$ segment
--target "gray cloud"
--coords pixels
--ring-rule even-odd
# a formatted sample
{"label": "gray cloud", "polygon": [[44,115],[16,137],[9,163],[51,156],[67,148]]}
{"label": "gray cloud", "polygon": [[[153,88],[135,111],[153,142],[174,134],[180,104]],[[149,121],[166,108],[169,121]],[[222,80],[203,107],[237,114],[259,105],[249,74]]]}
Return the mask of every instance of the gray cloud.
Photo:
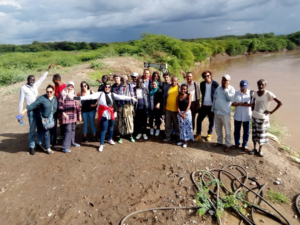
{"label": "gray cloud", "polygon": [[30,43],[34,40],[43,41],[59,41],[63,40],[74,41],[82,41],[111,42],[137,39],[141,33],[147,32],[170,35],[179,38],[189,38],[208,37],[232,34],[257,33],[273,32],[277,34],[285,34],[300,30],[300,0],[279,1],[275,0],[257,0],[253,1],[243,0],[215,0],[211,1],[201,0],[151,0],[147,1],[129,0],[100,1],[96,0],[55,0],[49,1],[43,0],[39,1],[31,0],[0,0],[0,43],[12,43],[17,44]]}

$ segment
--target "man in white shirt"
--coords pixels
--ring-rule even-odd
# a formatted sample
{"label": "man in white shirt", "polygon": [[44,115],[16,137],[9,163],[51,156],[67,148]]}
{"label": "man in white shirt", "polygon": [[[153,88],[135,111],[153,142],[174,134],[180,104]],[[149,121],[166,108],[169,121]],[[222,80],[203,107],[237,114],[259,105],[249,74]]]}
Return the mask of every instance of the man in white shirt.
{"label": "man in white shirt", "polygon": [[234,120],[234,135],[235,145],[231,148],[235,148],[235,149],[239,148],[240,144],[240,132],[242,124],[243,126],[243,140],[242,147],[243,151],[248,150],[247,143],[249,139],[250,133],[250,121],[252,116],[252,112],[251,108],[253,99],[253,95],[252,97],[249,89],[248,91],[249,85],[249,84],[247,80],[242,80],[240,83],[240,90],[236,91],[232,105],[233,106],[235,107]]}
{"label": "man in white shirt", "polygon": [[182,83],[188,85],[188,93],[191,94],[192,98],[192,100],[190,108],[192,116],[192,121],[193,131],[195,128],[195,118],[197,111],[200,107],[200,90],[199,85],[195,82],[193,80],[193,75],[191,72],[187,72],[186,77],[186,81]]}
{"label": "man in white shirt", "polygon": [[[36,81],[35,80],[35,76],[33,75],[29,75],[27,79],[27,83],[21,87],[20,91],[19,106],[19,113],[23,112],[23,108],[24,100],[25,100],[27,106],[33,103],[38,97],[38,89],[42,83],[46,78],[48,74],[48,71],[52,68],[53,64],[54,63],[52,63],[43,75]],[[42,149],[41,144],[42,136],[41,129],[39,125],[39,121],[41,117],[39,109],[35,109],[37,110],[29,111],[27,112],[29,123],[30,128],[29,131],[29,153],[32,155],[36,154],[35,153],[35,132],[36,128],[38,128],[37,137],[37,148],[41,150]]]}

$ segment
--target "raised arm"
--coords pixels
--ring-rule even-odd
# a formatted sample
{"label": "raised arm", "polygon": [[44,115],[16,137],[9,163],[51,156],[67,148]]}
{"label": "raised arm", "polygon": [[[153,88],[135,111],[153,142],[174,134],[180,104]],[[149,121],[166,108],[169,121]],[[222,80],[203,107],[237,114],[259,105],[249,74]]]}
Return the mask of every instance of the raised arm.
{"label": "raised arm", "polygon": [[131,100],[134,98],[132,97],[121,95],[117,95],[119,94],[112,93],[114,96],[116,100]]}
{"label": "raised arm", "polygon": [[227,99],[229,102],[233,102],[234,100],[235,93],[235,89],[231,86],[231,87],[224,90],[225,91],[225,95]]}
{"label": "raised arm", "polygon": [[96,92],[96,93],[89,95],[77,97],[73,98],[76,100],[89,100],[98,99],[99,98],[101,93],[104,93],[102,92]]}
{"label": "raised arm", "polygon": [[48,71],[53,67],[54,63],[52,63],[48,68],[44,74],[36,81],[34,85],[38,88],[39,88],[39,87],[46,78],[48,74]]}

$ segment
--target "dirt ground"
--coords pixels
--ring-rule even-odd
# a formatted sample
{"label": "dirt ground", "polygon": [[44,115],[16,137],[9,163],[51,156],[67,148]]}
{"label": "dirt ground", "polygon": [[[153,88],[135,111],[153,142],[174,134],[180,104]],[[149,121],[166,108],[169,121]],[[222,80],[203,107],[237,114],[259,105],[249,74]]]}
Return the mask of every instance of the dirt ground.
{"label": "dirt ground", "polygon": [[[291,224],[299,224],[299,219],[293,218],[296,213],[293,202],[295,195],[299,193],[300,182],[299,165],[289,160],[286,153],[279,151],[276,142],[271,142],[265,149],[266,157],[262,158],[251,156],[239,150],[233,150],[229,153],[222,152],[222,148],[214,148],[207,142],[190,143],[186,149],[176,146],[174,141],[167,143],[162,143],[162,137],[150,137],[148,141],[140,140],[133,144],[124,139],[123,144],[110,145],[105,143],[104,151],[100,153],[97,150],[99,143],[90,142],[82,143],[82,123],[78,123],[76,130],[76,140],[81,144],[81,148],[72,148],[72,153],[66,154],[58,151],[51,155],[38,151],[34,156],[28,155],[28,121],[26,117],[23,128],[18,124],[15,118],[18,112],[18,105],[19,93],[15,91],[8,95],[8,91],[20,87],[22,82],[6,88],[1,91],[0,114],[0,220],[0,225],[47,224],[119,224],[122,218],[132,212],[149,208],[171,206],[191,206],[196,205],[193,201],[196,192],[189,175],[197,169],[218,168],[230,164],[237,164],[247,168],[250,177],[257,177],[260,184],[268,183],[267,187],[285,194],[291,199],[290,204],[284,205],[274,204],[288,219]],[[171,210],[142,213],[127,220],[125,224],[214,224],[210,217],[202,218],[193,210]],[[86,79],[87,74],[90,70],[87,63],[70,69],[63,77],[63,82],[74,81],[78,92],[80,82]],[[223,216],[223,224],[240,224],[239,220],[228,211]],[[39,93],[43,95],[46,85],[52,82],[51,72],[40,88]],[[261,222],[262,215],[256,215],[257,224],[278,224],[267,221]],[[282,185],[273,184],[277,177],[282,179]],[[214,132],[212,142],[216,142],[216,136]],[[204,127],[208,127],[206,119]],[[128,58],[122,63],[132,59]],[[113,62],[110,67],[114,68]]]}

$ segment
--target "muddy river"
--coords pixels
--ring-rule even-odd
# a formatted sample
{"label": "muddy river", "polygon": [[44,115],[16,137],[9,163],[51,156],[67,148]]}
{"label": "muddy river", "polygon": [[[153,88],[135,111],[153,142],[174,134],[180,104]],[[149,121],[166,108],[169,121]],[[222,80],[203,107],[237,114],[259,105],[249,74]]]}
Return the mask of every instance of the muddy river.
{"label": "muddy river", "polygon": [[[300,86],[300,50],[296,50],[294,51],[282,52],[278,53],[261,55],[255,55],[225,59],[218,59],[214,60],[208,65],[202,66],[197,68],[193,71],[195,79],[200,79],[203,70],[208,69],[212,71],[214,79],[220,83],[222,75],[226,73],[231,76],[231,82],[230,84],[234,86],[236,90],[239,88],[239,82],[244,79],[248,80],[250,84],[249,90],[257,90],[256,82],[260,79],[264,79],[267,80],[267,89],[275,94],[277,98],[283,102],[283,106],[271,116],[275,119],[276,124],[282,125],[288,128],[289,136],[281,139],[286,145],[291,146],[297,149],[300,149],[300,141],[298,140],[300,136],[300,100],[299,102],[300,94],[299,88]],[[272,103],[270,109],[272,110],[276,104]]]}

